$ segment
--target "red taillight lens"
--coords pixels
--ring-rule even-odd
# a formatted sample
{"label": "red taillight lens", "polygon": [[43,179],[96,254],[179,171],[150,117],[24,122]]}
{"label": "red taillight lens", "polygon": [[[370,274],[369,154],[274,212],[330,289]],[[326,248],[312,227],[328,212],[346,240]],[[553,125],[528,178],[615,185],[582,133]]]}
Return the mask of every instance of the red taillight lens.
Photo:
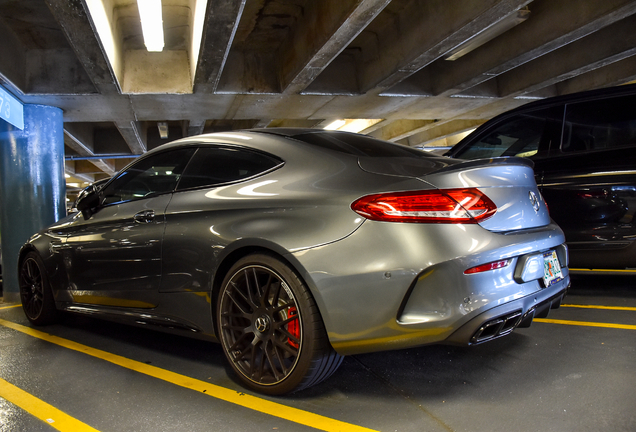
{"label": "red taillight lens", "polygon": [[370,195],[357,200],[350,206],[354,211],[368,219],[379,221],[394,222],[441,223],[478,223],[492,216],[497,210],[496,205],[485,195],[475,188],[468,188],[464,189],[454,189],[408,192],[399,192]]}
{"label": "red taillight lens", "polygon": [[474,267],[464,271],[464,274],[472,274],[479,273],[492,270],[503,268],[509,265],[510,260],[502,260],[498,261],[489,263]]}

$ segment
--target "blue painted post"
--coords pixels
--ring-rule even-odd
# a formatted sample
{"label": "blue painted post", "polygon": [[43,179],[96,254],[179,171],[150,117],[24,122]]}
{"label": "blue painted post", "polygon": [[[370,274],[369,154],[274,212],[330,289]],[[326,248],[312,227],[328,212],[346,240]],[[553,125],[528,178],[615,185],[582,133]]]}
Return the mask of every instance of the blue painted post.
{"label": "blue painted post", "polygon": [[0,118],[0,230],[2,246],[4,302],[20,301],[17,271],[19,249],[27,241],[30,236],[46,226],[66,215],[65,197],[63,116],[61,109],[42,105],[24,105],[24,129],[21,130]]}

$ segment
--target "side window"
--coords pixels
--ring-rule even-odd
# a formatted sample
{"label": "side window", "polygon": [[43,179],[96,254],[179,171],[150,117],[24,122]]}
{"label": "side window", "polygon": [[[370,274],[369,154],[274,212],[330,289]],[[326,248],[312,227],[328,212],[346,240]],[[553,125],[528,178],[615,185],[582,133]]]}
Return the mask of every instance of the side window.
{"label": "side window", "polygon": [[163,152],[143,159],[139,161],[120,174],[117,178],[106,187],[102,193],[102,204],[130,201],[173,191],[180,177],[195,149],[191,148],[181,149]]}
{"label": "side window", "polygon": [[530,157],[536,154],[541,150],[547,150],[551,136],[558,136],[562,115],[562,106],[548,109],[534,111],[517,115],[513,118],[501,123],[480,139],[473,142],[455,156],[464,159],[470,159],[489,158],[503,156],[509,156]]}
{"label": "side window", "polygon": [[636,144],[636,96],[624,96],[603,100],[569,104],[566,108],[564,141],[561,150],[567,152],[608,149]]}
{"label": "side window", "polygon": [[281,161],[269,156],[249,150],[224,147],[210,147],[200,147],[184,173],[178,185],[178,190],[214,185],[232,182],[255,176],[280,165]]}

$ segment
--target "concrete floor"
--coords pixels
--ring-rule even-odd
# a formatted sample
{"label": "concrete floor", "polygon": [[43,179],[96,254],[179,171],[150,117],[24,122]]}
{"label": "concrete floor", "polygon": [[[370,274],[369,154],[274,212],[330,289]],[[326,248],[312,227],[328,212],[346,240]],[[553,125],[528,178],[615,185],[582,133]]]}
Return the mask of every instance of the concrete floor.
{"label": "concrete floor", "polygon": [[[315,387],[287,397],[252,397],[233,379],[218,345],[81,317],[68,317],[64,324],[37,329],[50,335],[31,331],[21,309],[0,303],[0,431],[98,430],[103,431],[289,431],[322,430],[438,431],[636,431],[636,282],[633,278],[587,277],[573,279],[573,289],[564,302],[568,305],[597,305],[615,309],[564,307],[552,312],[548,319],[570,323],[535,322],[529,329],[517,329],[512,335],[480,346],[467,348],[436,346],[347,357],[335,376]],[[27,402],[15,403],[15,391]],[[612,324],[606,327],[594,327],[591,323]],[[45,411],[50,405],[60,411]]]}

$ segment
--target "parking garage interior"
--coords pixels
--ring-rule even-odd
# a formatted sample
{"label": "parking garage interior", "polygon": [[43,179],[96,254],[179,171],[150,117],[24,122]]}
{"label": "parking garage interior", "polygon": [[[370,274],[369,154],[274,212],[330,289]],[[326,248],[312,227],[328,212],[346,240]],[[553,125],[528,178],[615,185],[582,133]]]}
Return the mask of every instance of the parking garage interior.
{"label": "parking garage interior", "polygon": [[267,397],[245,390],[232,376],[219,345],[82,317],[67,316],[63,323],[44,328],[33,328],[22,313],[16,271],[18,250],[31,234],[66,215],[80,191],[93,182],[108,178],[146,152],[176,139],[200,134],[256,128],[294,127],[348,130],[441,155],[489,118],[534,100],[631,83],[636,81],[636,2],[624,0],[491,0],[475,2],[436,0],[162,0],[164,46],[152,49],[144,37],[138,4],[132,0],[0,0],[0,233],[2,244],[2,301],[0,305],[0,431],[26,430],[175,431],[215,430],[556,431],[636,431],[635,397],[636,303],[633,271],[573,275],[572,286],[561,308],[506,337],[475,347],[434,346],[350,356],[328,382],[285,397]]}

